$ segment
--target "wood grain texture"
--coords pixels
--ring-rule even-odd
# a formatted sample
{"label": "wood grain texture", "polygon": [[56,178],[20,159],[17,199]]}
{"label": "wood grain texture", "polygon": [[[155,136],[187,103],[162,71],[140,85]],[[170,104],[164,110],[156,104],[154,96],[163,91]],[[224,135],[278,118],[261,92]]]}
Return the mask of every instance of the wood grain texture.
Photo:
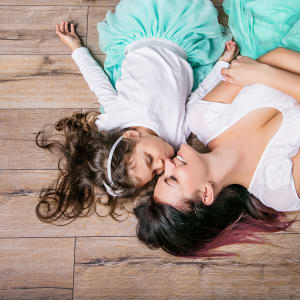
{"label": "wood grain texture", "polygon": [[300,291],[300,256],[299,251],[300,235],[277,234],[268,236],[278,247],[266,245],[237,245],[225,248],[226,250],[239,251],[240,256],[226,257],[214,259],[193,259],[175,258],[163,253],[146,249],[133,238],[78,238],[76,246],[74,291],[75,299],[96,299],[101,291],[101,299],[250,299],[295,299]]}
{"label": "wood grain texture", "polygon": [[[161,299],[229,300],[298,299],[300,290],[300,222],[294,224],[290,232],[263,235],[276,245],[235,245],[222,249],[239,253],[239,256],[208,259],[189,259],[172,257],[158,250],[150,250],[138,242],[135,236],[136,221],[132,215],[125,221],[119,223],[108,217],[100,218],[95,215],[77,220],[66,226],[57,226],[43,223],[36,218],[35,210],[40,189],[52,183],[57,177],[57,158],[38,148],[34,142],[35,134],[43,125],[51,123],[76,111],[99,108],[98,101],[88,87],[71,57],[69,50],[55,37],[54,24],[64,19],[78,23],[77,28],[84,44],[89,46],[102,66],[106,56],[100,54],[96,24],[104,18],[108,9],[113,9],[120,0],[1,0],[0,7],[0,158],[0,299],[77,299],[83,300],[96,299],[118,300],[123,299]],[[228,19],[221,6],[223,0],[212,0],[219,12],[219,21],[226,25]],[[100,212],[105,213],[105,208],[98,207]],[[292,215],[300,217],[300,212]],[[74,273],[74,291],[73,286],[73,269]]]}
{"label": "wood grain texture", "polygon": [[[12,5],[10,6],[17,5],[36,6],[38,5],[43,6],[47,5],[48,6],[79,6],[113,6],[120,2],[118,1],[120,0],[63,0],[65,1],[57,0],[25,0],[27,1],[21,0],[1,0],[1,5]],[[221,1],[219,0],[212,0],[215,1]]]}
{"label": "wood grain texture", "polygon": [[74,238],[64,239],[54,239],[48,238],[46,239],[1,239],[0,248],[0,299],[72,299],[74,252]]}
{"label": "wood grain texture", "polygon": [[0,164],[0,169],[48,169],[57,170],[57,164],[58,158],[46,151],[37,147],[34,141],[10,140],[0,140],[1,157]]}
{"label": "wood grain texture", "polygon": [[41,188],[49,185],[54,182],[58,174],[58,170],[2,170],[0,173],[0,195],[5,196],[3,195],[10,196],[26,196],[32,194],[37,194],[40,192]]}
{"label": "wood grain texture", "polygon": [[99,42],[101,43],[101,41],[99,41],[99,38],[97,27],[97,23],[104,20],[106,14],[109,10],[113,10],[114,7],[96,7],[90,10],[89,9],[88,27],[87,46],[93,54],[101,54],[102,52],[99,47]]}
{"label": "wood grain texture", "polygon": [[[0,113],[0,117],[1,125],[7,129],[0,132],[0,139],[7,140],[35,140],[36,135],[39,131],[44,130],[50,130],[57,121],[65,117],[70,117],[76,110],[76,109],[59,109],[56,108],[52,109],[14,109],[2,110]],[[77,111],[77,112],[81,112],[81,109],[77,109]]]}
{"label": "wood grain texture", "polygon": [[87,7],[67,6],[62,9],[61,7],[49,6],[0,6],[0,54],[68,54],[69,52],[67,48],[56,38],[55,31],[55,24],[61,22],[62,20],[71,21],[78,25],[77,30],[79,36],[83,37],[85,43],[87,31]]}
{"label": "wood grain texture", "polygon": [[[1,5],[32,5],[45,5],[50,6],[48,5],[59,6],[61,5],[66,6],[78,5],[83,6],[114,6],[116,5],[121,1],[117,0],[64,0],[63,5],[61,1],[57,0],[29,0],[25,2],[24,0],[2,0]],[[222,5],[223,0],[212,0],[212,2],[215,6],[219,6]]]}
{"label": "wood grain texture", "polygon": [[[123,222],[118,222],[109,217],[99,217],[94,214],[90,217],[80,218],[66,226],[58,226],[44,223],[38,220],[35,213],[35,208],[38,202],[38,195],[30,193],[26,195],[10,193],[0,195],[0,237],[63,237],[86,236],[134,236],[136,220],[133,216],[126,217],[128,215],[124,213]],[[99,206],[97,211],[104,216],[107,211]]]}
{"label": "wood grain texture", "polygon": [[[79,70],[69,55],[65,56],[19,55],[0,55],[0,65],[2,71],[0,75],[0,109],[29,108],[77,108],[86,107],[99,109],[98,101],[95,96],[90,90]],[[94,57],[101,65],[104,60],[104,55]],[[0,123],[2,120],[2,112],[0,115]],[[45,116],[45,124],[48,120]]]}

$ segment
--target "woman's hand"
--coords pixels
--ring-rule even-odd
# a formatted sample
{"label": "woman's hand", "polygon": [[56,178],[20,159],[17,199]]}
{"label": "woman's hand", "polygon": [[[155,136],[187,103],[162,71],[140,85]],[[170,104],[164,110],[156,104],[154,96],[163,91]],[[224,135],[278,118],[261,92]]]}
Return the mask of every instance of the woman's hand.
{"label": "woman's hand", "polygon": [[250,85],[256,83],[264,83],[265,79],[269,72],[269,66],[265,64],[259,62],[248,57],[242,56],[238,56],[231,64],[229,69],[223,68],[221,72],[223,76],[225,81],[231,84],[242,86]]}
{"label": "woman's hand", "polygon": [[76,33],[75,30],[74,25],[72,22],[70,25],[70,31],[68,22],[63,21],[59,24],[56,24],[56,34],[61,41],[68,47],[72,50],[72,52],[76,49],[82,46],[80,39]]}

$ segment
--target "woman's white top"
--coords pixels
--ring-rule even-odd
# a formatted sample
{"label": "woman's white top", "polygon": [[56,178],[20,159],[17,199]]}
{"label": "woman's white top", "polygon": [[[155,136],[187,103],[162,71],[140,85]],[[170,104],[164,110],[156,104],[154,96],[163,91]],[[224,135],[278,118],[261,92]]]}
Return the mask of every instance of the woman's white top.
{"label": "woman's white top", "polygon": [[116,83],[116,90],[111,84],[106,74],[90,54],[87,48],[82,47],[77,49],[72,53],[72,57],[78,66],[90,88],[96,95],[105,112],[100,115],[96,123],[99,130],[108,130],[116,128],[125,128],[137,126],[142,126],[151,129],[160,137],[177,149],[185,141],[191,133],[185,125],[185,108],[186,102],[191,93],[193,82],[193,71],[186,59],[185,51],[174,43],[170,41],[159,39],[144,39],[131,44],[126,48],[125,57],[121,67],[122,75]]}
{"label": "woman's white top", "polygon": [[[292,97],[277,90],[262,84],[254,84],[243,88],[234,100],[232,104],[226,104],[201,100],[208,91],[201,90],[198,94],[194,94],[187,106],[187,123],[191,131],[206,145],[215,138],[232,126],[247,114],[255,109],[271,107],[275,108],[281,112],[283,116],[283,120],[279,129],[269,142],[264,151],[260,159],[250,184],[248,188],[249,192],[256,196],[263,204],[279,211],[294,211],[300,209],[300,200],[296,191],[292,174],[292,169],[293,165],[291,159],[299,151],[300,145],[300,104]],[[215,85],[221,81],[222,76],[213,70]]]}

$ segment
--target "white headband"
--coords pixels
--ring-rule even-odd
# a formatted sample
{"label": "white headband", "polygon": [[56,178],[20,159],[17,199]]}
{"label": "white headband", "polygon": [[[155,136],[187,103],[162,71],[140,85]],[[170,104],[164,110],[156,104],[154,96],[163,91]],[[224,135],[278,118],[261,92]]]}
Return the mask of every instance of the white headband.
{"label": "white headband", "polygon": [[117,146],[123,138],[123,136],[120,136],[113,145],[110,151],[107,162],[107,175],[110,185],[106,184],[103,180],[103,184],[105,188],[108,193],[109,194],[114,197],[120,196],[122,194],[122,190],[118,191],[114,191],[112,188],[113,185],[114,187],[114,183],[112,179],[111,168],[111,163],[114,152]]}

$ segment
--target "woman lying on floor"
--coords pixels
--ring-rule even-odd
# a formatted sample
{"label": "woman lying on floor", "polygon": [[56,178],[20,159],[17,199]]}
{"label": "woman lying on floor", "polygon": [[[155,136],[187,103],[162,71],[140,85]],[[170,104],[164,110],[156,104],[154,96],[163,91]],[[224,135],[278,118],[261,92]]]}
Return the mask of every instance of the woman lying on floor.
{"label": "woman lying on floor", "polygon": [[[159,178],[153,195],[134,209],[138,220],[137,235],[140,240],[152,248],[160,248],[176,256],[196,256],[217,255],[211,250],[224,245],[246,242],[263,242],[262,238],[255,236],[256,232],[274,232],[287,229],[292,223],[287,220],[284,211],[300,210],[300,103],[300,39],[294,38],[300,35],[300,7],[288,0],[283,4],[276,0],[265,2],[258,1],[224,0],[223,5],[225,10],[229,15],[229,24],[241,49],[241,54],[250,56],[260,62],[241,56],[227,69],[222,70],[226,82],[221,82],[221,74],[215,74],[214,82],[210,81],[209,88],[202,90],[202,97],[194,97],[187,106],[187,122],[189,127],[208,148],[208,153],[199,153],[185,144],[180,148],[175,159],[166,161],[164,174]],[[281,20],[274,21],[274,9],[282,11]],[[264,54],[277,46],[281,48]],[[245,85],[242,89],[238,86],[229,84]]]}
{"label": "woman lying on floor", "polygon": [[[137,237],[152,248],[160,247],[171,254],[181,256],[199,256],[212,254],[210,250],[223,245],[241,242],[263,242],[254,236],[254,232],[273,232],[287,229],[291,224],[282,212],[300,210],[300,104],[292,97],[280,91],[262,84],[255,84],[244,87],[239,93],[236,86],[221,83],[202,99],[193,99],[188,105],[187,121],[190,128],[208,148],[208,153],[199,153],[184,143],[173,160],[166,160],[164,173],[159,179],[154,192],[154,197],[135,208],[135,214],[138,220]],[[239,58],[231,70],[226,70],[222,73],[231,74],[236,73],[241,74],[239,81],[255,80],[252,76],[260,70],[260,79],[269,74],[274,74],[273,80],[275,87],[283,81],[283,89],[291,94],[298,92],[298,102],[300,98],[300,54],[286,49],[278,49],[261,58],[261,60],[275,58],[282,62],[281,67],[295,72],[274,69],[246,58]],[[226,103],[212,102],[211,98],[222,100],[221,95],[227,93]],[[287,84],[298,80],[299,84],[295,87]],[[293,58],[292,62],[287,58]],[[239,72],[244,70],[249,72]]]}

